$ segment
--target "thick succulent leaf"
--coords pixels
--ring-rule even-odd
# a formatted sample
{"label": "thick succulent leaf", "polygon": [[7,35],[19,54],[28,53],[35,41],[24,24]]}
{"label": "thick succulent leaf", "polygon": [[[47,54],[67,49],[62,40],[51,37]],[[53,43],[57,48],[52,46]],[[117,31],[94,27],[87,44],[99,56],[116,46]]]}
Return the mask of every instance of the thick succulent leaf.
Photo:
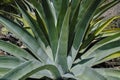
{"label": "thick succulent leaf", "polygon": [[75,33],[76,31],[75,35],[72,48],[71,49],[71,53],[73,49],[76,50],[74,51],[76,52],[71,54],[73,59],[74,60],[80,47],[85,36],[85,33],[89,25],[91,18],[92,20],[93,14],[94,12],[97,7],[101,1],[102,0],[82,0],[81,4],[80,8],[81,6],[79,13],[78,20],[79,20],[76,26]]}
{"label": "thick succulent leaf", "polygon": [[1,49],[11,54],[12,55],[13,55],[21,59],[30,59],[28,60],[32,59],[35,59],[31,54],[24,50],[13,44],[12,43],[0,40],[0,49]]}
{"label": "thick succulent leaf", "polygon": [[[26,2],[32,7],[36,9],[37,13],[38,13],[40,18],[41,18],[42,24],[45,26],[39,26],[43,28],[40,28],[44,31],[42,32],[46,32],[43,34],[47,34],[48,32],[46,20],[45,15],[42,4],[36,0],[28,0],[30,1],[25,0],[25,2]],[[31,5],[31,3],[32,3],[32,4]]]}
{"label": "thick succulent leaf", "polygon": [[43,42],[41,39],[40,32],[41,34],[40,30],[40,27],[38,26],[36,22],[27,12],[24,8],[25,7],[21,6],[21,3],[20,5],[18,1],[17,3],[17,0],[16,1],[17,5],[19,9],[22,14],[23,18],[28,24],[29,28],[30,26],[32,30],[35,36],[35,37],[39,43],[41,47],[42,47],[44,43]]}
{"label": "thick succulent leaf", "polygon": [[93,33],[93,31],[97,29],[97,28],[103,24],[104,24],[105,20],[106,22],[107,20],[108,19],[104,20],[104,17],[101,17],[97,19],[93,19],[90,24],[89,29],[87,33]]}
{"label": "thick succulent leaf", "polygon": [[77,80],[108,80],[106,78],[97,72],[93,69],[88,67],[82,66],[77,66],[73,68],[72,71],[74,75],[79,79]]}
{"label": "thick succulent leaf", "polygon": [[[94,57],[91,62],[88,62],[90,63],[86,65],[90,66],[93,66],[99,63],[104,62],[100,60],[107,58],[106,57],[110,55],[111,55],[116,52],[120,51],[120,44],[118,44],[120,41],[115,41],[113,42],[112,42],[101,47],[96,50],[92,53],[91,54],[90,56],[89,54],[89,58],[92,57],[90,58]],[[111,58],[112,59],[115,57]],[[88,57],[87,56],[87,58],[88,58]]]}
{"label": "thick succulent leaf", "polygon": [[120,80],[120,78],[115,77],[107,76],[107,80]]}
{"label": "thick succulent leaf", "polygon": [[[117,33],[119,32],[111,33],[105,33],[105,35],[102,31],[107,27],[108,27],[109,24],[114,20],[120,18],[120,16],[115,16],[105,21],[103,20],[99,20],[98,18],[97,22],[92,23],[91,26],[90,26],[88,31],[87,32],[86,38],[87,37],[85,41],[84,39],[84,41],[81,48],[82,49],[81,52],[85,51],[85,50],[95,38],[95,36],[96,36],[100,37],[98,36],[99,34],[101,38],[102,37],[110,36],[116,33]],[[91,35],[89,35],[88,37],[88,33],[89,34]],[[104,21],[104,22],[103,23],[103,21]],[[91,34],[90,33],[93,33]]]}
{"label": "thick succulent leaf", "polygon": [[120,56],[120,51],[113,53],[102,59],[96,62],[95,65],[99,64],[100,63],[108,61],[115,58],[119,58]]}
{"label": "thick succulent leaf", "polygon": [[46,62],[46,58],[48,58],[48,56],[44,50],[43,47],[44,49],[44,44],[42,40],[41,39],[41,34],[40,36],[41,32],[40,33],[41,30],[39,26],[38,26],[34,20],[24,9],[21,5],[17,2],[18,7],[22,13],[23,14],[23,18],[25,18],[25,19],[30,26],[33,31],[33,33],[34,33],[37,40],[40,46],[38,51],[41,52],[40,55],[41,57],[42,55],[41,59]]}
{"label": "thick succulent leaf", "polygon": [[63,0],[52,0],[55,10],[57,18],[59,14],[60,13]]}
{"label": "thick succulent leaf", "polygon": [[[106,37],[106,36],[111,36],[119,32],[119,29],[116,29],[116,31],[113,33],[112,32],[104,31],[104,32],[102,32],[106,27],[108,27],[109,24],[110,24],[113,20],[120,18],[120,16],[115,16],[103,22],[103,20],[98,21],[97,23],[91,26],[90,26],[90,29],[86,32],[89,33],[91,35],[87,36],[87,38],[84,41],[81,47],[81,49],[80,49],[81,51],[80,52],[84,52],[86,49],[95,38],[95,37]],[[111,29],[111,31],[115,31]],[[110,30],[109,30],[110,31]],[[91,34],[90,33],[91,33]],[[88,35],[88,34],[87,34]],[[99,35],[99,36],[98,36]]]}
{"label": "thick succulent leaf", "polygon": [[68,43],[69,29],[69,19],[70,15],[71,7],[69,7],[64,18],[61,31],[60,36],[58,43],[58,48],[57,52],[56,59],[58,63],[58,65],[59,63],[62,68],[64,72],[65,71],[66,72],[68,68],[67,67],[67,55],[68,47]]}
{"label": "thick succulent leaf", "polygon": [[65,73],[62,77],[67,79],[70,78],[73,80],[74,80],[78,79],[72,74],[68,73],[66,75]]}
{"label": "thick succulent leaf", "polygon": [[[35,36],[32,30],[29,26],[27,22],[24,18],[20,17],[22,18],[16,18],[20,21],[23,22],[24,26],[23,27],[34,37]],[[18,24],[18,21],[17,22]]]}
{"label": "thick succulent leaf", "polygon": [[19,65],[23,63],[24,63],[24,61],[14,57],[10,56],[0,56],[0,78],[7,73],[12,69],[13,69]]}
{"label": "thick succulent leaf", "polygon": [[100,35],[101,37],[105,37],[112,36],[120,32],[120,28],[110,28],[112,29],[108,29],[101,32]]}
{"label": "thick succulent leaf", "polygon": [[52,79],[55,77],[47,70],[42,70],[38,72],[33,74],[33,75],[30,76],[30,78],[40,79],[41,78],[45,77],[45,76]]}
{"label": "thick succulent leaf", "polygon": [[39,33],[40,31],[39,36],[41,36],[41,38],[45,45],[46,46],[50,45],[49,39],[47,31],[44,26],[45,26],[41,18],[36,10],[35,11],[34,9],[37,20],[37,22],[40,28],[40,29]]}
{"label": "thick succulent leaf", "polygon": [[101,48],[96,49],[90,56],[95,57],[96,61],[98,61],[112,54],[113,53],[120,51],[120,40],[118,40],[113,42],[112,42],[100,47]]}
{"label": "thick succulent leaf", "polygon": [[[34,53],[36,53],[37,49],[38,51],[39,45],[35,39],[23,28],[19,26],[19,25],[12,21],[0,15],[0,22],[8,29],[16,35],[16,37],[17,37],[22,41],[23,41],[28,48]],[[33,54],[36,55],[36,59],[38,56],[37,54]],[[38,59],[39,59],[39,58],[38,57]]]}
{"label": "thick succulent leaf", "polygon": [[[51,4],[49,0],[42,0],[42,3],[41,3],[43,7],[46,18],[46,20],[48,32],[50,43],[53,54],[54,58],[55,58],[56,53],[57,49],[58,39],[58,35],[57,30],[55,26],[55,21],[53,15],[52,10],[50,6],[51,6]],[[48,13],[49,13],[49,14],[48,15]]]}
{"label": "thick succulent leaf", "polygon": [[24,61],[14,57],[10,56],[0,56],[0,68],[5,68],[12,69],[21,64],[25,62]]}
{"label": "thick succulent leaf", "polygon": [[[81,46],[79,50],[80,55],[79,58],[81,55],[81,53],[84,53],[86,49],[90,46],[91,46],[92,41],[96,38],[95,37],[93,34],[91,34],[87,37],[88,38],[84,40],[82,45]],[[79,54],[78,53],[78,55],[79,55]]]}
{"label": "thick succulent leaf", "polygon": [[[120,33],[118,33],[110,37],[104,39],[98,42],[92,47],[84,54],[82,56],[83,59],[85,59],[91,56],[89,55],[93,53],[95,53],[93,52],[101,47],[105,47],[103,46],[107,44],[110,45],[108,44],[114,41],[116,41],[120,39]],[[114,45],[113,44],[113,46],[114,46]],[[112,49],[112,46],[111,47]],[[114,49],[114,48],[113,47],[113,49]]]}
{"label": "thick succulent leaf", "polygon": [[108,69],[102,68],[104,69],[95,69],[97,72],[106,77],[109,76],[113,77],[120,78],[119,74],[120,76],[120,70],[114,69]]}
{"label": "thick succulent leaf", "polygon": [[[68,6],[69,1],[67,0],[61,0],[62,2],[61,6],[60,10],[61,8],[59,15],[58,14],[57,25],[58,35],[60,36],[62,25],[64,19]],[[56,1],[57,0],[55,0],[55,1]]]}
{"label": "thick succulent leaf", "polygon": [[[90,66],[98,64],[99,61],[105,58],[110,55],[111,55],[116,52],[120,51],[120,40],[116,40],[118,41],[114,41],[105,45],[100,47],[93,52],[92,52],[90,56],[89,54],[89,59],[90,57],[94,57],[94,61],[90,63],[92,64],[88,66]],[[114,57],[113,56],[113,58],[114,58]],[[98,61],[98,62],[97,63],[97,61]]]}
{"label": "thick succulent leaf", "polygon": [[[96,29],[104,23],[102,21],[104,20],[99,20],[97,21],[93,22],[95,21],[91,21],[91,24],[88,29],[86,33],[85,40],[84,39],[83,43],[80,48],[80,53],[83,53],[90,45],[95,38],[99,36],[96,36],[93,34]],[[101,35],[100,36],[101,38]]]}
{"label": "thick succulent leaf", "polygon": [[1,78],[4,79],[13,80],[24,79],[28,77],[34,73],[35,73],[41,70],[48,69],[46,70],[52,71],[50,72],[54,74],[52,75],[56,78],[60,76],[59,72],[55,66],[51,65],[44,65],[39,62],[29,61],[28,61],[24,63],[19,66],[18,66],[14,69],[12,70]]}
{"label": "thick succulent leaf", "polygon": [[[32,68],[32,65],[31,66],[29,66],[32,63],[30,60],[29,62],[24,62],[24,63],[16,67],[16,68],[15,68],[5,75],[1,79],[7,79],[7,80],[17,80],[20,79],[23,75],[26,74],[27,71],[29,70],[28,66]],[[24,72],[23,71],[22,69],[25,69]],[[20,74],[22,72],[22,74]],[[26,67],[27,67],[27,70]],[[25,73],[23,74],[23,73]],[[22,76],[21,75],[22,75]]]}
{"label": "thick succulent leaf", "polygon": [[[7,29],[8,29],[12,32],[21,40],[25,43],[25,45],[33,52],[32,56],[33,54],[35,58],[44,62],[48,61],[47,60],[46,58],[47,58],[45,53],[43,49],[41,48],[40,47],[36,40],[23,28],[19,26],[19,25],[8,19],[4,17],[0,16],[0,22],[4,25],[5,25]],[[41,56],[42,53],[43,56]]]}
{"label": "thick succulent leaf", "polygon": [[[22,77],[24,78],[21,79],[24,79],[33,74],[34,74],[39,71],[47,70],[48,72],[49,73],[45,73],[41,75],[48,77],[55,79],[57,79],[61,77],[61,75],[59,71],[56,66],[49,64],[46,65],[42,66],[35,69],[26,75]],[[45,74],[46,75],[44,75],[44,74]],[[51,74],[52,74],[52,75],[51,76]]]}
{"label": "thick succulent leaf", "polygon": [[105,22],[105,23],[100,26],[98,26],[100,27],[96,29],[94,35],[96,36],[100,34],[100,32],[102,32],[107,26],[108,28],[108,26],[113,20],[118,19],[120,18],[120,16],[117,16],[113,17],[109,19],[106,21]]}
{"label": "thick succulent leaf", "polygon": [[[74,17],[76,11],[79,5],[82,0],[72,0],[71,3],[72,13],[71,11],[71,16]],[[79,10],[78,9],[78,11],[79,11]]]}
{"label": "thick succulent leaf", "polygon": [[9,15],[15,18],[20,18],[20,16],[16,14],[12,13],[6,11],[0,10],[0,14],[3,14],[1,15],[5,14]]}
{"label": "thick succulent leaf", "polygon": [[[6,73],[10,71],[12,69],[6,68],[1,68],[0,66],[0,78],[6,74]],[[0,80],[1,80],[2,79],[0,79]]]}
{"label": "thick succulent leaf", "polygon": [[74,39],[74,33],[76,32],[74,32],[76,24],[77,24],[77,20],[79,12],[80,4],[81,0],[72,0],[71,5],[71,11],[72,9],[71,13],[70,17],[71,15],[70,20],[69,34],[69,38],[68,51],[70,51],[72,44],[72,43]]}
{"label": "thick succulent leaf", "polygon": [[119,0],[114,0],[110,2],[102,6],[101,6],[96,10],[94,18],[97,18],[101,15],[106,11],[114,6],[120,2]]}
{"label": "thick succulent leaf", "polygon": [[[37,35],[41,37],[41,39],[44,43],[47,46],[49,42],[49,38],[48,38],[48,32],[46,28],[46,23],[45,22],[46,19],[45,19],[45,15],[43,10],[43,7],[42,7],[41,3],[39,3],[38,1],[35,0],[29,0],[29,2],[27,0],[24,1],[29,4],[31,7],[34,8],[35,16],[36,16],[36,21],[37,21],[38,25],[35,26],[38,26],[39,25],[39,28],[41,29],[37,30],[39,34],[39,35]],[[30,3],[30,2],[32,2]],[[31,3],[33,3],[31,4]]]}

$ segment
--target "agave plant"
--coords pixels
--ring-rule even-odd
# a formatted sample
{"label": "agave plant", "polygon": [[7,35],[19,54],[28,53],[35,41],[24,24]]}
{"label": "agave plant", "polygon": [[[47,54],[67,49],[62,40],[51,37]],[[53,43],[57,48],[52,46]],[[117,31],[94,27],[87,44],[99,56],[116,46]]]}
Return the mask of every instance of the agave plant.
{"label": "agave plant", "polygon": [[[10,55],[4,56],[0,56],[0,79],[3,80],[24,80],[28,78],[31,78],[40,79],[43,77],[47,77],[51,79],[61,80],[65,80],[69,79],[74,80],[120,80],[120,70],[113,69],[107,68],[98,68],[92,67],[98,64],[120,56],[120,32],[118,29],[116,33],[112,34],[111,33],[105,34],[108,32],[104,30],[114,19],[120,18],[120,16],[116,16],[106,20],[102,19],[100,19],[100,15],[104,13],[107,10],[115,5],[120,2],[119,0],[113,0],[110,2],[106,4],[103,3],[107,0],[22,0],[22,3],[17,2],[17,0],[15,0],[16,4],[20,11],[24,20],[22,23],[27,23],[27,26],[31,28],[32,33],[27,30],[21,25],[19,24],[15,21],[9,19],[1,15],[0,16],[0,23],[2,24],[19,38],[30,51],[27,51],[9,42],[4,41],[0,40],[0,49],[1,49],[9,53],[10,53]],[[20,5],[25,5],[25,4],[29,5],[29,6],[32,10],[32,17],[30,13]]]}

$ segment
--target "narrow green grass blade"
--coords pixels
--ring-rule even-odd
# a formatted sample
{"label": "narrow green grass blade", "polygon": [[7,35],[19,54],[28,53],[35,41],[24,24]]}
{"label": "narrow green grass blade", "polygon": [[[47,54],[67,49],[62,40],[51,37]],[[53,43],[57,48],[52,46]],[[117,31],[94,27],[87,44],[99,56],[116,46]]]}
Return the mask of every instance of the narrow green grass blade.
{"label": "narrow green grass blade", "polygon": [[60,36],[58,43],[58,47],[57,52],[56,59],[58,63],[58,65],[59,63],[62,68],[64,72],[65,71],[66,72],[68,68],[67,65],[67,55],[68,47],[68,43],[69,29],[69,19],[70,15],[71,7],[69,7],[64,18],[61,31]]}
{"label": "narrow green grass blade", "polygon": [[0,56],[0,68],[5,68],[12,69],[21,64],[25,62],[24,61],[12,56]]}
{"label": "narrow green grass blade", "polygon": [[26,59],[30,60],[31,59],[35,59],[31,54],[26,51],[11,43],[4,41],[0,40],[0,49],[1,49],[11,54],[12,55],[13,55],[21,59]]}
{"label": "narrow green grass blade", "polygon": [[55,70],[57,69],[55,66],[51,65],[44,65],[39,62],[29,61],[27,62],[26,62],[22,64],[21,65],[16,67],[16,68],[12,70],[8,73],[2,77],[2,79],[15,80],[22,79],[23,80],[27,77],[33,74],[34,73],[39,71],[42,70],[46,69],[51,71],[51,74],[53,71],[53,76],[58,77],[60,76],[59,71]]}
{"label": "narrow green grass blade", "polygon": [[93,18],[93,14],[95,11],[97,7],[101,1],[102,0],[91,0],[93,1],[89,0],[84,0],[81,2],[81,6],[79,7],[81,7],[79,13],[78,20],[79,20],[76,26],[75,33],[75,35],[72,48],[71,49],[71,53],[73,49],[74,51],[75,49],[75,53],[72,53],[73,60],[74,60],[81,45],[83,40],[84,40],[86,30],[87,30],[91,19]]}
{"label": "narrow green grass blade", "polygon": [[114,0],[110,2],[102,6],[101,6],[96,10],[94,18],[97,18],[101,15],[106,11],[114,6],[120,2],[119,0]]}

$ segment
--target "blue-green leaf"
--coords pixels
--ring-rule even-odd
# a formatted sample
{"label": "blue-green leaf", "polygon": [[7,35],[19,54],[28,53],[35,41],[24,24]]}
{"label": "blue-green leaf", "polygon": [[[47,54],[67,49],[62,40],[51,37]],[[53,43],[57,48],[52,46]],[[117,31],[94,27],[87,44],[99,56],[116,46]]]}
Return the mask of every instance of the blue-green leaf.
{"label": "blue-green leaf", "polygon": [[66,72],[68,68],[67,65],[67,55],[68,47],[68,43],[69,29],[69,19],[70,15],[71,7],[69,7],[64,18],[61,31],[60,36],[58,43],[58,48],[57,52],[56,59],[58,63],[59,65],[60,63],[60,66],[64,69],[62,70]]}
{"label": "blue-green leaf", "polygon": [[11,43],[0,40],[0,49],[1,49],[11,54],[12,55],[13,55],[21,59],[26,59],[30,60],[31,59],[35,59],[31,54],[26,51]]}

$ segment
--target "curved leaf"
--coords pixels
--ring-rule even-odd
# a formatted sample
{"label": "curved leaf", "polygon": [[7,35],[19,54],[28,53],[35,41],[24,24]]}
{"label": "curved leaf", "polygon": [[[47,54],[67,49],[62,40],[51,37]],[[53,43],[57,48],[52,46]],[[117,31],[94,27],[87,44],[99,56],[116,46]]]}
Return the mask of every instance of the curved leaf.
{"label": "curved leaf", "polygon": [[97,18],[101,15],[106,11],[114,6],[120,2],[119,0],[114,0],[110,2],[102,6],[101,6],[96,10],[94,18]]}
{"label": "curved leaf", "polygon": [[77,66],[79,67],[74,67],[72,70],[72,71],[74,74],[78,79],[79,80],[108,80],[106,78],[97,72],[93,69],[88,67],[82,66],[81,67]]}
{"label": "curved leaf", "polygon": [[[88,56],[93,53],[91,52],[93,52],[100,47],[105,45],[114,41],[116,41],[120,39],[120,33],[118,33],[110,37],[108,37],[98,42],[92,47],[84,54],[83,53],[82,58],[86,58],[91,56]],[[111,47],[112,47],[112,46],[111,45]]]}
{"label": "curved leaf", "polygon": [[104,29],[110,24],[113,20],[118,19],[120,18],[120,16],[117,16],[113,17],[109,19],[106,21],[105,22],[105,23],[100,26],[95,30],[94,35],[96,36]]}
{"label": "curved leaf", "polygon": [[11,54],[12,55],[13,55],[21,59],[30,59],[28,60],[32,59],[35,59],[31,54],[26,51],[11,43],[4,41],[0,40],[0,49],[1,49]]}
{"label": "curved leaf", "polygon": [[14,57],[10,56],[0,56],[0,68],[7,68],[12,69],[21,64],[25,62],[24,61]]}
{"label": "curved leaf", "polygon": [[35,36],[35,37],[39,43],[42,48],[43,43],[44,44],[42,40],[41,41],[41,36],[38,34],[42,33],[40,31],[40,29],[36,22],[27,12],[21,5],[22,4],[18,4],[20,3],[16,1],[16,3],[19,9],[22,14],[23,18],[27,23],[29,26],[29,28],[30,26],[32,30]]}
{"label": "curved leaf", "polygon": [[91,56],[95,57],[96,61],[98,61],[116,52],[120,51],[120,40],[118,40],[113,42],[112,42],[100,47],[101,48],[96,49],[90,56]]}
{"label": "curved leaf", "polygon": [[100,63],[108,61],[115,58],[119,58],[120,56],[120,51],[113,53],[100,60],[95,63],[95,65]]}
{"label": "curved leaf", "polygon": [[[44,44],[43,41],[41,40],[41,35],[40,34],[42,33],[40,31],[41,31],[40,27],[36,23],[32,17],[24,10],[24,8],[17,2],[18,7],[22,13],[23,17],[28,23],[33,31],[33,32],[35,34],[35,37],[36,38],[40,46],[39,49],[38,48],[39,52],[41,52],[41,55],[40,56],[38,55],[39,57],[42,56],[41,59],[41,60],[46,62],[46,58],[49,58],[48,55],[46,53],[43,48],[44,48]],[[42,50],[40,51],[40,50]],[[41,49],[40,49],[41,48]],[[43,56],[44,55],[44,56]]]}
{"label": "curved leaf", "polygon": [[56,67],[53,65],[44,65],[39,62],[31,61],[27,61],[29,62],[26,62],[22,64],[21,65],[16,67],[16,68],[12,70],[2,77],[2,79],[14,80],[23,79],[27,78],[28,77],[34,73],[38,72],[38,71],[47,69],[48,70],[52,73],[55,78],[61,77],[60,76],[60,74]]}
{"label": "curved leaf", "polygon": [[39,46],[39,45],[35,39],[23,28],[19,26],[19,25],[12,21],[0,15],[0,22],[8,29],[16,35],[16,37],[17,37],[24,42],[27,47],[34,53],[36,54],[34,54],[36,57],[37,58],[39,59],[38,54],[37,56],[36,51],[38,50]]}

